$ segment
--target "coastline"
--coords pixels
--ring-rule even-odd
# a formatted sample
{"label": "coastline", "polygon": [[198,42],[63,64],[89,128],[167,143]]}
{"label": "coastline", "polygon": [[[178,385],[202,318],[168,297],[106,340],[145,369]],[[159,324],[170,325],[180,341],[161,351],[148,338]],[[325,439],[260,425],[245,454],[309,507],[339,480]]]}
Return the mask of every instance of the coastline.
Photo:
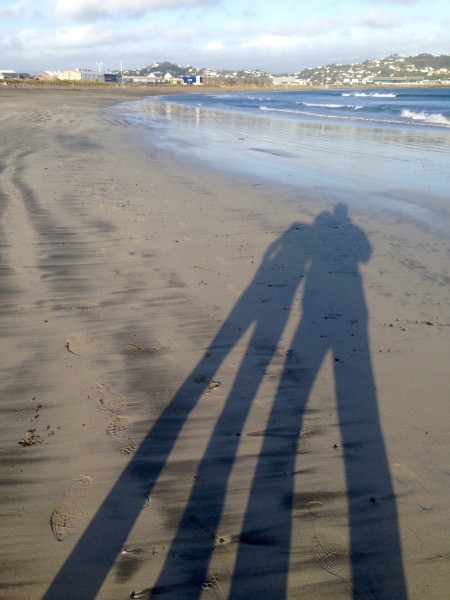
{"label": "coastline", "polygon": [[[174,161],[201,163],[208,169],[227,171],[232,178],[236,175],[253,178],[277,188],[289,186],[317,196],[331,196],[349,204],[350,208],[365,206],[365,212],[391,212],[391,219],[402,218],[439,229],[445,240],[448,236],[450,218],[446,193],[448,179],[445,159],[448,148],[448,124],[442,108],[426,106],[419,102],[413,107],[407,98],[398,103],[401,92],[397,87],[394,93],[387,93],[392,111],[377,98],[375,107],[370,93],[342,92],[341,96],[365,96],[356,100],[330,97],[324,92],[303,94],[299,91],[282,94],[279,100],[271,93],[226,95],[201,93],[162,96],[124,103],[119,107],[128,123],[137,126],[147,142],[169,154]],[[385,98],[383,93],[373,95]]]}
{"label": "coastline", "polygon": [[[238,548],[253,478],[269,436],[264,435],[281,381],[295,399],[302,382],[284,382],[285,367],[305,308],[302,281],[285,323],[269,313],[267,325],[280,323],[272,350],[262,344],[251,368],[257,373],[262,360],[268,363],[258,382],[242,373],[251,329],[233,347],[229,330],[267,301],[268,285],[283,291],[312,267],[300,268],[296,251],[283,253],[283,261],[263,263],[267,250],[296,225],[312,232],[318,216],[334,211],[335,199],[222,173],[193,163],[173,162],[164,152],[148,146],[133,126],[126,127],[110,106],[120,101],[149,95],[149,89],[106,91],[0,89],[2,106],[1,195],[2,338],[1,510],[3,518],[0,588],[10,598],[73,598],[76,585],[78,598],[120,599],[155,586],[162,572],[181,582],[184,576],[167,559],[177,530],[196,558],[215,541],[201,596],[225,598],[233,584],[233,565],[241,564]],[[371,259],[359,264],[366,306],[351,308],[368,313],[369,356],[350,348],[351,356],[339,357],[343,368],[370,364],[375,378],[378,415],[395,496],[404,575],[410,598],[441,599],[448,584],[448,540],[442,524],[447,521],[450,465],[447,457],[448,389],[448,279],[445,248],[427,231],[391,219],[388,214],[366,215],[363,207],[350,213],[351,223],[366,235],[372,250]],[[295,456],[294,492],[276,509],[292,525],[289,573],[278,570],[289,583],[286,598],[352,598],[348,539],[352,534],[345,484],[343,434],[337,413],[332,358],[328,353],[314,380]],[[217,424],[228,404],[237,378],[242,396],[255,386],[242,430],[227,432],[240,442],[227,483],[227,497],[215,531],[201,499],[186,528],[182,517],[192,491],[213,489],[195,484]],[[181,392],[199,393],[166,457],[151,494],[146,496],[145,439]],[[72,558],[97,515],[95,562],[81,566]],[[208,361],[210,344],[226,324],[225,355],[216,372]],[[114,497],[110,515],[102,516],[103,503],[130,463],[121,497]],[[302,252],[314,256],[330,228],[319,223],[319,232]],[[383,498],[367,493],[362,507],[383,513]],[[125,541],[113,535],[129,519]],[[243,296],[252,299],[238,314],[235,310]],[[248,546],[261,553],[265,565],[264,542]],[[323,303],[322,275],[317,280],[319,304]],[[268,278],[251,283],[263,266]],[[380,441],[366,451],[379,457]],[[346,260],[335,256],[336,270],[341,271]],[[231,409],[232,425],[241,407]],[[341,290],[344,283],[338,278],[333,283]],[[133,597],[148,598],[150,591]]]}

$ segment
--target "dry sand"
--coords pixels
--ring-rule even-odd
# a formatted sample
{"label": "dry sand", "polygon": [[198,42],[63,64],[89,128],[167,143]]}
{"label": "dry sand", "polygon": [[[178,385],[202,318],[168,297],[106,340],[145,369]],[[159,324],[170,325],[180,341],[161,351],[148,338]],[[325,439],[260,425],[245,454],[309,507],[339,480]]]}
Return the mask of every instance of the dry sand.
{"label": "dry sand", "polygon": [[1,147],[0,152],[1,381],[0,466],[1,547],[0,597],[10,600],[40,599],[211,598],[394,599],[443,600],[450,585],[449,355],[448,240],[423,227],[393,221],[392,215],[333,209],[333,201],[290,188],[277,188],[202,170],[198,165],[173,164],[166,155],[145,145],[136,128],[125,126],[109,105],[132,97],[132,92],[65,89],[44,90],[0,88]]}

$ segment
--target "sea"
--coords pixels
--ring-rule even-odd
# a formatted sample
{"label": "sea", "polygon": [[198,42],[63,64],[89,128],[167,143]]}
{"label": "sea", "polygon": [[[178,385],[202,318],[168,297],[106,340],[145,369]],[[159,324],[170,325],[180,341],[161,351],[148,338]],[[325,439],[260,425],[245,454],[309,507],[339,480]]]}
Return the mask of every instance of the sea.
{"label": "sea", "polygon": [[450,235],[450,88],[389,88],[375,89],[336,89],[277,91],[256,91],[229,93],[193,93],[162,95],[122,104],[121,109],[126,119],[139,126],[149,144],[169,153],[175,158],[201,163],[210,168],[250,177],[279,186],[295,186],[300,193],[320,195],[327,194],[353,205],[365,206],[369,209],[389,211],[396,215],[430,225]]}

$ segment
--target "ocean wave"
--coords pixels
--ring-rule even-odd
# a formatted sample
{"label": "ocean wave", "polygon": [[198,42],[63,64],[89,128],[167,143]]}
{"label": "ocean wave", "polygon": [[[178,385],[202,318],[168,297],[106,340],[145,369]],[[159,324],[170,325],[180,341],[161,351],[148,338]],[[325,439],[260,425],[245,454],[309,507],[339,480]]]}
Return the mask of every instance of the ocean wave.
{"label": "ocean wave", "polygon": [[306,107],[331,108],[330,109],[336,108],[334,109],[350,109],[359,110],[365,108],[362,106],[358,106],[343,104],[338,104],[332,103],[328,104],[318,103],[299,103],[302,105]]}
{"label": "ocean wave", "polygon": [[445,116],[440,113],[430,113],[422,112],[418,113],[405,109],[401,111],[401,117],[409,119],[416,121],[421,121],[429,124],[445,126],[450,127],[450,118]]}
{"label": "ocean wave", "polygon": [[404,122],[394,119],[384,119],[382,120],[377,118],[363,117],[359,117],[348,115],[340,115],[336,113],[315,113],[311,111],[297,109],[275,108],[262,105],[258,108],[263,111],[287,114],[291,114],[304,115],[310,117],[317,117],[329,119],[335,119],[355,121],[382,123],[400,124]]}
{"label": "ocean wave", "polygon": [[354,93],[342,93],[343,98],[344,97],[368,97],[387,98],[391,98],[396,97],[399,95],[392,93],[381,93],[377,92],[371,93],[360,92],[356,92]]}
{"label": "ocean wave", "polygon": [[349,115],[340,114],[337,112],[314,112],[305,108],[305,110],[284,108],[277,108],[261,105],[258,108],[263,111],[285,114],[303,115],[308,117],[340,120],[357,121],[361,121],[370,123],[409,125],[413,124],[431,127],[450,127],[450,118],[439,113],[433,114],[423,112],[418,113],[405,109],[401,111],[397,118],[393,115],[388,117],[377,117]]}
{"label": "ocean wave", "polygon": [[449,89],[448,88],[439,88],[437,91],[440,93],[428,93],[424,90],[420,90],[419,94],[412,91],[400,93],[396,94],[400,97],[415,98],[426,99],[430,98],[434,100],[444,100],[448,101],[450,97]]}
{"label": "ocean wave", "polygon": [[275,108],[262,105],[259,108],[260,110],[270,112],[275,112],[287,114],[296,114],[312,116],[322,116],[326,117],[332,115],[316,115],[310,111],[295,109],[291,109]]}

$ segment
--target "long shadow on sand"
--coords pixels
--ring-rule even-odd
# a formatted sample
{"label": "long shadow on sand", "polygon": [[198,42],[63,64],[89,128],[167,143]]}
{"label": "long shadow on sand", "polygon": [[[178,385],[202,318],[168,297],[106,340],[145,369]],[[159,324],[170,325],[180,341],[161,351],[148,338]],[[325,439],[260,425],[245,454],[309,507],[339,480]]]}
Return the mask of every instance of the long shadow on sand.
{"label": "long shadow on sand", "polygon": [[[208,570],[242,431],[257,391],[277,350],[301,281],[305,276],[301,320],[289,350],[268,421],[249,494],[229,597],[234,599],[286,598],[291,546],[295,474],[300,431],[310,392],[325,355],[332,354],[347,488],[350,541],[349,552],[352,598],[406,600],[406,596],[395,498],[380,424],[367,332],[367,312],[358,263],[369,261],[371,250],[365,234],[350,221],[345,204],[339,204],[332,213],[323,211],[311,226],[295,223],[269,247],[254,278],[190,375],[186,379],[125,468],[46,593],[44,600],[65,598],[71,586],[80,600],[95,599],[142,509],[142,504],[128,502],[124,510],[124,501],[138,476],[141,495],[149,496],[188,417],[228,354],[251,328],[250,341],[232,387],[199,464],[193,488],[156,585],[138,598],[199,599],[208,576]],[[208,532],[200,544],[191,523],[200,515],[203,529]],[[319,538],[317,554],[325,567],[332,555]]]}

